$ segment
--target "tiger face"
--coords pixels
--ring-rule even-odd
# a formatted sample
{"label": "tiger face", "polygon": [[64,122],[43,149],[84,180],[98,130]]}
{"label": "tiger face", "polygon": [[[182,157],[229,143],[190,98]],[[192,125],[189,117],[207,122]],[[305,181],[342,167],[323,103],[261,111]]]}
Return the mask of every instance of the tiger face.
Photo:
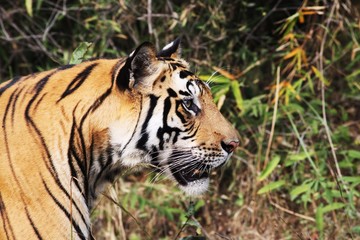
{"label": "tiger face", "polygon": [[[134,133],[133,140],[128,141],[126,149],[120,147],[114,151],[122,152],[120,161],[123,165],[132,166],[142,162],[149,163],[161,173],[164,173],[178,184],[182,190],[189,194],[200,194],[206,191],[208,187],[210,170],[223,165],[229,158],[239,143],[237,131],[231,125],[220,113],[213,101],[209,86],[190,71],[187,62],[179,58],[179,39],[166,46],[163,50],[156,54],[153,46],[147,43],[141,46],[132,53],[119,74],[120,80],[118,84],[123,91],[131,96],[140,96],[142,108],[139,114],[139,125]],[[124,146],[122,127],[115,124],[110,128],[111,134],[111,141],[114,146]]]}

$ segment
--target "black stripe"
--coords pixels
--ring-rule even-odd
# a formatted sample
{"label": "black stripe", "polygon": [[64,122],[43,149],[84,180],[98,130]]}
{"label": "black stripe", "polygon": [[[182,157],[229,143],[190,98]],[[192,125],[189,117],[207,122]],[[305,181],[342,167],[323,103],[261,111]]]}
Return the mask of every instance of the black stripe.
{"label": "black stripe", "polygon": [[142,126],[141,132],[140,133],[141,137],[138,141],[136,147],[139,149],[147,151],[145,150],[147,150],[145,145],[148,140],[148,134],[146,131],[148,124],[153,114],[155,108],[157,104],[159,97],[158,97],[154,95],[149,95],[150,99],[150,104],[148,112],[145,120]]}
{"label": "black stripe", "polygon": [[16,110],[16,104],[19,97],[20,92],[21,94],[22,89],[19,88],[15,91],[14,91],[12,95],[16,95],[15,96],[14,102],[13,100],[11,107],[12,109],[11,118],[11,122],[14,127],[14,118]]}
{"label": "black stripe", "polygon": [[109,144],[111,143],[107,143],[106,153],[107,155],[107,161],[105,165],[107,166],[111,164],[112,162],[113,164],[113,156],[112,158],[113,154],[113,149],[111,145]]}
{"label": "black stripe", "polygon": [[195,75],[191,72],[187,70],[181,70],[179,74],[180,78],[183,78],[181,79],[188,77],[188,76],[192,76]]}
{"label": "black stripe", "polygon": [[167,91],[170,97],[177,97],[177,94],[173,89],[169,88],[168,87]]}
{"label": "black stripe", "polygon": [[193,82],[192,81],[188,81],[186,85],[188,91],[192,93],[191,89],[190,91],[190,86],[193,86]]}
{"label": "black stripe", "polygon": [[27,217],[30,222],[31,225],[33,229],[35,234],[36,234],[37,238],[41,240],[42,239],[43,239],[40,234],[37,228],[32,220],[30,215],[26,206],[25,205],[25,209]]}
{"label": "black stripe", "polygon": [[154,146],[152,146],[152,149],[150,153],[151,159],[151,163],[156,166],[159,166],[160,164],[159,158],[158,160],[159,154],[158,149]]}
{"label": "black stripe", "polygon": [[135,134],[137,128],[140,120],[140,117],[142,113],[143,108],[142,107],[142,101],[143,97],[144,96],[140,95],[140,108],[139,113],[138,115],[136,124],[133,132],[130,138],[126,144],[124,145],[123,150],[122,148],[120,155],[118,152],[117,154],[121,156],[123,152],[126,148],[133,138]]}
{"label": "black stripe", "polygon": [[[75,147],[75,137],[76,131],[75,133],[76,128],[75,115],[73,117],[73,124],[71,130],[70,136],[69,143],[68,155],[72,155],[75,159],[78,166],[81,171],[82,175],[82,177],[84,177],[86,176],[86,172],[85,167],[81,159],[85,159],[83,155],[82,158],[79,156]],[[85,141],[82,136],[78,131],[77,134],[80,139],[81,143],[84,143],[83,147],[85,148]],[[84,148],[83,151],[86,151]]]}
{"label": "black stripe", "polygon": [[[91,175],[89,174],[91,170],[92,165],[93,167],[94,157],[94,135],[92,135],[92,137],[90,145],[90,158],[89,165],[87,165],[87,176]],[[84,191],[87,191],[88,186],[85,186],[86,190]]]}
{"label": "black stripe", "polygon": [[180,94],[186,96],[191,96],[191,94],[185,91],[180,90],[179,93]]}
{"label": "black stripe", "polygon": [[9,112],[9,109],[15,95],[15,93],[14,91],[11,95],[8,103],[5,110],[2,122],[3,129],[5,141],[6,152],[8,157],[6,158],[8,159],[12,174],[20,190],[23,192],[23,190],[19,182],[15,173],[14,167],[11,160],[10,149],[9,143],[8,140],[6,123],[6,119]]}
{"label": "black stripe", "polygon": [[183,124],[187,123],[186,122],[186,121],[185,117],[180,113],[182,112],[178,111],[179,106],[181,105],[181,101],[179,100],[177,100],[176,103],[176,108],[175,112],[176,114],[180,119]]}
{"label": "black stripe", "polygon": [[[18,187],[23,194],[23,190],[15,173],[14,167],[12,163],[10,152],[10,149],[7,134],[6,119],[9,112],[10,105],[12,105],[12,102],[16,91],[11,94],[11,95],[8,103],[6,107],[2,121],[3,130],[4,134],[6,153],[8,157],[7,157],[11,171],[12,174]],[[13,239],[15,239],[12,227],[5,211],[4,210],[4,214],[6,219],[8,223],[9,229],[11,233]],[[4,220],[3,213],[1,211],[2,217]],[[3,204],[4,209],[5,209],[5,205]],[[7,236],[9,239],[8,233]],[[6,228],[6,227],[7,226],[3,227]]]}
{"label": "black stripe", "polygon": [[[83,233],[78,225],[75,220],[66,209],[52,193],[48,187],[46,183],[42,177],[43,176],[41,176],[43,184],[47,192],[51,197],[55,203],[62,211],[66,216],[72,223],[72,224],[75,229],[77,234],[80,238],[85,240],[86,239],[84,233]],[[82,216],[81,212],[78,213]],[[85,223],[86,225],[86,222]]]}
{"label": "black stripe", "polygon": [[79,180],[80,180],[77,175],[77,173],[73,164],[73,155],[72,155],[70,150],[68,150],[68,163],[70,167],[71,175],[75,181],[74,180],[76,187],[77,187],[79,192],[83,194],[82,195],[85,199],[86,197],[86,195],[84,195],[83,190],[79,184]]}
{"label": "black stripe", "polygon": [[[78,130],[81,143],[81,145],[83,152],[83,158],[85,162],[85,165],[87,165],[88,158],[87,155],[85,143],[82,132],[83,125],[89,114],[95,111],[102,103],[111,93],[114,82],[112,81],[110,87],[98,98],[94,101],[94,102],[88,109],[82,117],[79,124]],[[88,182],[91,169],[92,166],[90,162],[89,170],[86,174],[87,178],[86,176],[84,180],[85,195],[89,197],[89,184]],[[89,200],[87,203],[89,208]]]}
{"label": "black stripe", "polygon": [[170,112],[171,108],[171,96],[170,96],[166,98],[164,102],[163,115],[163,126],[158,129],[157,136],[160,142],[159,143],[159,149],[162,150],[164,149],[164,134],[167,133],[168,133],[170,137],[171,137],[174,132],[173,141],[174,144],[177,140],[178,136],[181,131],[179,128],[173,127],[168,126],[167,122],[168,120],[168,116]]}
{"label": "black stripe", "polygon": [[112,88],[112,84],[109,89],[108,88],[104,94],[103,94],[95,101],[91,107],[91,112],[94,112],[102,103],[111,93]]}
{"label": "black stripe", "polygon": [[163,60],[168,61],[175,61],[175,59],[170,57],[164,57],[158,56],[158,60],[162,60],[165,61]]}
{"label": "black stripe", "polygon": [[175,71],[177,68],[177,64],[173,63],[170,63],[171,67],[172,67],[172,71]]}
{"label": "black stripe", "polygon": [[60,99],[57,100],[57,103],[63,99],[67,96],[71,94],[83,84],[83,83],[88,77],[91,73],[94,67],[95,67],[99,64],[98,63],[94,63],[88,66],[74,78],[68,86],[64,93],[61,95]]}
{"label": "black stripe", "polygon": [[[113,161],[112,154],[112,148],[108,142],[108,146],[105,152],[106,154],[106,156],[105,157],[102,153],[98,159],[98,162],[100,162],[104,159],[108,159],[107,160],[105,164],[101,164],[101,169],[99,173],[97,175],[93,185],[93,189],[94,191],[98,182],[102,177],[104,173],[112,175],[110,173],[105,170],[109,170]],[[107,176],[104,177],[107,179]]]}
{"label": "black stripe", "polygon": [[[35,87],[36,92],[30,100],[25,110],[25,118],[27,122],[32,128],[38,136],[41,143],[45,151],[46,157],[44,160],[46,167],[51,174],[58,186],[66,195],[69,199],[71,199],[69,194],[65,188],[63,186],[60,181],[54,165],[52,159],[51,155],[47,146],[45,142],[45,140],[41,133],[41,132],[34,122],[30,116],[30,109],[32,105],[49,79],[56,72],[52,72],[46,76],[37,83]],[[80,214],[81,212],[79,208],[75,202],[74,201],[74,205]],[[50,162],[50,167],[49,165]]]}
{"label": "black stripe", "polygon": [[[9,222],[7,217],[6,208],[4,202],[3,203],[1,192],[0,193],[0,212],[3,224],[3,228],[5,232],[6,238],[9,239],[10,239],[9,235],[7,231],[6,225],[7,221],[10,228],[11,233],[12,231],[12,230]],[[12,234],[13,236],[13,233]],[[13,237],[14,239],[14,236]]]}
{"label": "black stripe", "polygon": [[198,131],[199,129],[199,125],[194,132],[194,133],[188,136],[185,136],[181,138],[184,140],[186,140],[194,137]]}
{"label": "black stripe", "polygon": [[22,77],[18,76],[16,77],[15,77],[7,82],[4,86],[3,84],[3,87],[0,88],[0,96],[9,88],[19,81]]}
{"label": "black stripe", "polygon": [[[69,142],[68,155],[68,163],[70,167],[71,174],[74,180],[76,186],[78,190],[81,194],[87,203],[88,199],[87,189],[88,187],[88,179],[84,164],[82,163],[81,159],[78,154],[75,147],[75,139],[74,141],[75,135],[76,125],[74,113],[77,106],[77,104],[73,112],[73,124],[71,130]],[[73,158],[75,161],[82,174],[81,179],[80,179],[74,166],[74,162]],[[78,207],[77,209],[81,216],[84,223],[86,224],[86,223],[85,219],[81,213],[81,212]],[[79,181],[83,180],[83,186],[80,185]],[[77,208],[77,204],[73,201],[73,202]]]}
{"label": "black stripe", "polygon": [[74,64],[69,64],[56,68],[59,70],[64,70],[69,69],[75,66]]}
{"label": "black stripe", "polygon": [[43,99],[47,94],[48,93],[44,93],[37,102],[34,106],[33,109],[33,111],[36,111],[37,108],[42,101]]}

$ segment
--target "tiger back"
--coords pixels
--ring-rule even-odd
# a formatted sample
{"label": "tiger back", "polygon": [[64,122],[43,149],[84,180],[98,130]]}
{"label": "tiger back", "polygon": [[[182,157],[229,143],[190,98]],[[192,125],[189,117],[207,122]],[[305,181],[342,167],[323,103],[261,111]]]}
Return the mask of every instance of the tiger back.
{"label": "tiger back", "polygon": [[90,211],[97,197],[108,183],[112,182],[124,169],[146,164],[158,170],[166,175],[188,194],[202,194],[207,190],[209,182],[209,171],[224,164],[238,145],[238,133],[220,113],[213,102],[209,87],[189,70],[188,63],[180,58],[178,38],[157,53],[153,45],[149,43],[142,44],[126,58],[109,60],[105,59],[87,61],[77,65],[68,65],[51,70],[13,79],[0,85],[0,120],[2,124],[0,135],[0,239],[91,239]]}

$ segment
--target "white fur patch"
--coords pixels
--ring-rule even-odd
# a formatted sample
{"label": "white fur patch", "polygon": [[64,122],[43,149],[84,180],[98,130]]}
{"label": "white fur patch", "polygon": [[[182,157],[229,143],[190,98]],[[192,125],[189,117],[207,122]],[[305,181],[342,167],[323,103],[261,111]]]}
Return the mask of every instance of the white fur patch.
{"label": "white fur patch", "polygon": [[187,186],[183,186],[179,185],[180,189],[190,196],[199,195],[204,193],[208,190],[209,182],[209,178],[206,178],[198,180],[191,182],[189,182]]}
{"label": "white fur patch", "polygon": [[161,50],[166,50],[172,47],[174,43],[172,42],[168,44]]}
{"label": "white fur patch", "polygon": [[133,51],[129,54],[129,57],[132,57],[134,54],[135,50]]}
{"label": "white fur patch", "polygon": [[[128,142],[131,137],[135,129],[129,126],[124,127],[124,125],[120,122],[122,121],[117,121],[110,125],[110,137],[111,145],[116,148],[113,150],[116,152],[120,152],[125,146],[128,143],[128,145],[124,150],[122,153],[121,158],[122,163],[126,166],[128,166],[132,167],[142,162],[143,162],[143,157],[140,151],[136,150],[134,143],[130,142],[129,144]],[[116,154],[114,157],[114,162],[121,160],[116,158]],[[117,149],[116,146],[120,146],[120,149]]]}

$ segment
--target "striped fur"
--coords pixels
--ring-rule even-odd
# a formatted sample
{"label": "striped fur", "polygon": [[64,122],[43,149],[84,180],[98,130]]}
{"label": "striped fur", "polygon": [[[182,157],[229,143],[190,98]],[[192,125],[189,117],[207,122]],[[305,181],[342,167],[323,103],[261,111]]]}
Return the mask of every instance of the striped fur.
{"label": "striped fur", "polygon": [[98,194],[102,192],[106,184],[113,182],[122,169],[135,166],[141,163],[147,163],[176,182],[188,194],[199,194],[206,191],[208,183],[208,171],[225,163],[238,144],[238,134],[219,112],[213,102],[208,86],[188,70],[188,64],[179,57],[179,39],[157,53],[149,42],[139,46],[128,58],[109,60],[102,59],[84,62],[78,65],[70,65],[24,77],[18,77],[0,85],[0,120],[2,124],[0,135],[0,239],[91,239],[90,211]]}

